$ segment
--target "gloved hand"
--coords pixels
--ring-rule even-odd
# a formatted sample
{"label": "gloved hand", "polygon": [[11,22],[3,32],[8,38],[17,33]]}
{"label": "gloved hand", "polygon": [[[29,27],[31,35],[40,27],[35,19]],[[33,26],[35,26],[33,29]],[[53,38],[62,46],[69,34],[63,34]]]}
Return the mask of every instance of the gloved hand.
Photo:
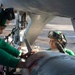
{"label": "gloved hand", "polygon": [[32,55],[36,52],[29,52],[25,54],[22,53],[20,57],[25,59],[26,60]]}

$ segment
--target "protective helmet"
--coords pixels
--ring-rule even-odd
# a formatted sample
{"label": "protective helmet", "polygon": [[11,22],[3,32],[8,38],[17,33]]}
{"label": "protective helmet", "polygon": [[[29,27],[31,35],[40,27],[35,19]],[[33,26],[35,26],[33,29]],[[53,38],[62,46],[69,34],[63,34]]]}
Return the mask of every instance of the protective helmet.
{"label": "protective helmet", "polygon": [[64,49],[65,46],[66,48],[67,41],[65,36],[62,32],[58,31],[49,31],[48,35],[48,39],[49,38],[57,39]]}
{"label": "protective helmet", "polygon": [[2,26],[6,27],[5,22],[6,24],[6,18],[3,16],[5,15],[4,10],[0,8],[0,26]]}
{"label": "protective helmet", "polygon": [[0,26],[5,26],[6,27],[5,23],[6,23],[7,20],[11,20],[15,19],[14,9],[12,8],[8,8],[6,9],[0,8]]}

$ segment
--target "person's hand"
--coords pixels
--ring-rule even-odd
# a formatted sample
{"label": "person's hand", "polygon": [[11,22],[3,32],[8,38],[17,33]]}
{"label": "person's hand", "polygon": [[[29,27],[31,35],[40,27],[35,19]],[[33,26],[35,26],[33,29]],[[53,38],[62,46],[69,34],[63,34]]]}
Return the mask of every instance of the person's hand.
{"label": "person's hand", "polygon": [[39,52],[39,49],[34,49],[31,51],[35,53]]}
{"label": "person's hand", "polygon": [[26,59],[27,61],[27,57],[28,58],[36,52],[29,52],[25,54],[22,53],[20,57]]}
{"label": "person's hand", "polygon": [[32,52],[29,52],[25,54],[23,52],[20,57],[26,59],[28,58],[35,53],[39,52],[39,49],[33,49]]}

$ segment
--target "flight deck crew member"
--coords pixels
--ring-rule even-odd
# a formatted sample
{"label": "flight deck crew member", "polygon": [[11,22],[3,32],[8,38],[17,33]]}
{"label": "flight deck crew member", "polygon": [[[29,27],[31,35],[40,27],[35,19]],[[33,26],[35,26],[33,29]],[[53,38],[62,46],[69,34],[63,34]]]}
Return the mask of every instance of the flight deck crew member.
{"label": "flight deck crew member", "polygon": [[[25,58],[25,57],[22,53],[18,52],[20,51],[18,50],[6,42],[2,39],[0,37],[0,64],[2,65],[11,67],[16,68],[16,67],[23,68],[25,67],[25,62],[21,61],[21,59],[20,58],[16,58],[20,56]],[[0,20],[0,33],[1,35],[4,29],[5,29],[6,25],[5,26],[6,20],[4,19],[2,20]]]}
{"label": "flight deck crew member", "polygon": [[[10,67],[15,68],[26,68],[25,62],[20,59],[22,58],[27,59],[27,57],[25,56],[28,56],[22,53],[18,50],[6,42],[2,39],[0,37],[0,63],[1,65]],[[5,29],[6,25],[4,24],[13,18],[13,15],[14,13],[12,8],[8,8],[8,9],[3,10],[5,9],[0,9],[0,34],[2,34],[4,29]],[[32,55],[32,51],[31,53],[28,54]],[[18,57],[19,57],[19,58],[18,59]]]}
{"label": "flight deck crew member", "polygon": [[[59,52],[61,48],[62,49],[64,53],[74,56],[75,56],[74,52],[71,50],[66,48],[67,42],[67,40],[65,36],[62,32],[58,31],[49,31],[48,36],[49,39],[50,37],[49,45],[50,43],[50,48],[46,50],[58,51],[59,49]],[[58,42],[59,46],[60,46],[62,47],[57,47],[57,46],[56,42],[57,44]]]}

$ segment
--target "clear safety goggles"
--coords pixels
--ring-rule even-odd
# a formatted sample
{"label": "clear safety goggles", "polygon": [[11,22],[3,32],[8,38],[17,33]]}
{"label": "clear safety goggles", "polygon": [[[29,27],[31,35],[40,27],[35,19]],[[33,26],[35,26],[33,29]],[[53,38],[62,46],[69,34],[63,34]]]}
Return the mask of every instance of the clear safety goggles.
{"label": "clear safety goggles", "polygon": [[49,31],[48,36],[48,38],[60,39],[60,35],[53,31]]}

